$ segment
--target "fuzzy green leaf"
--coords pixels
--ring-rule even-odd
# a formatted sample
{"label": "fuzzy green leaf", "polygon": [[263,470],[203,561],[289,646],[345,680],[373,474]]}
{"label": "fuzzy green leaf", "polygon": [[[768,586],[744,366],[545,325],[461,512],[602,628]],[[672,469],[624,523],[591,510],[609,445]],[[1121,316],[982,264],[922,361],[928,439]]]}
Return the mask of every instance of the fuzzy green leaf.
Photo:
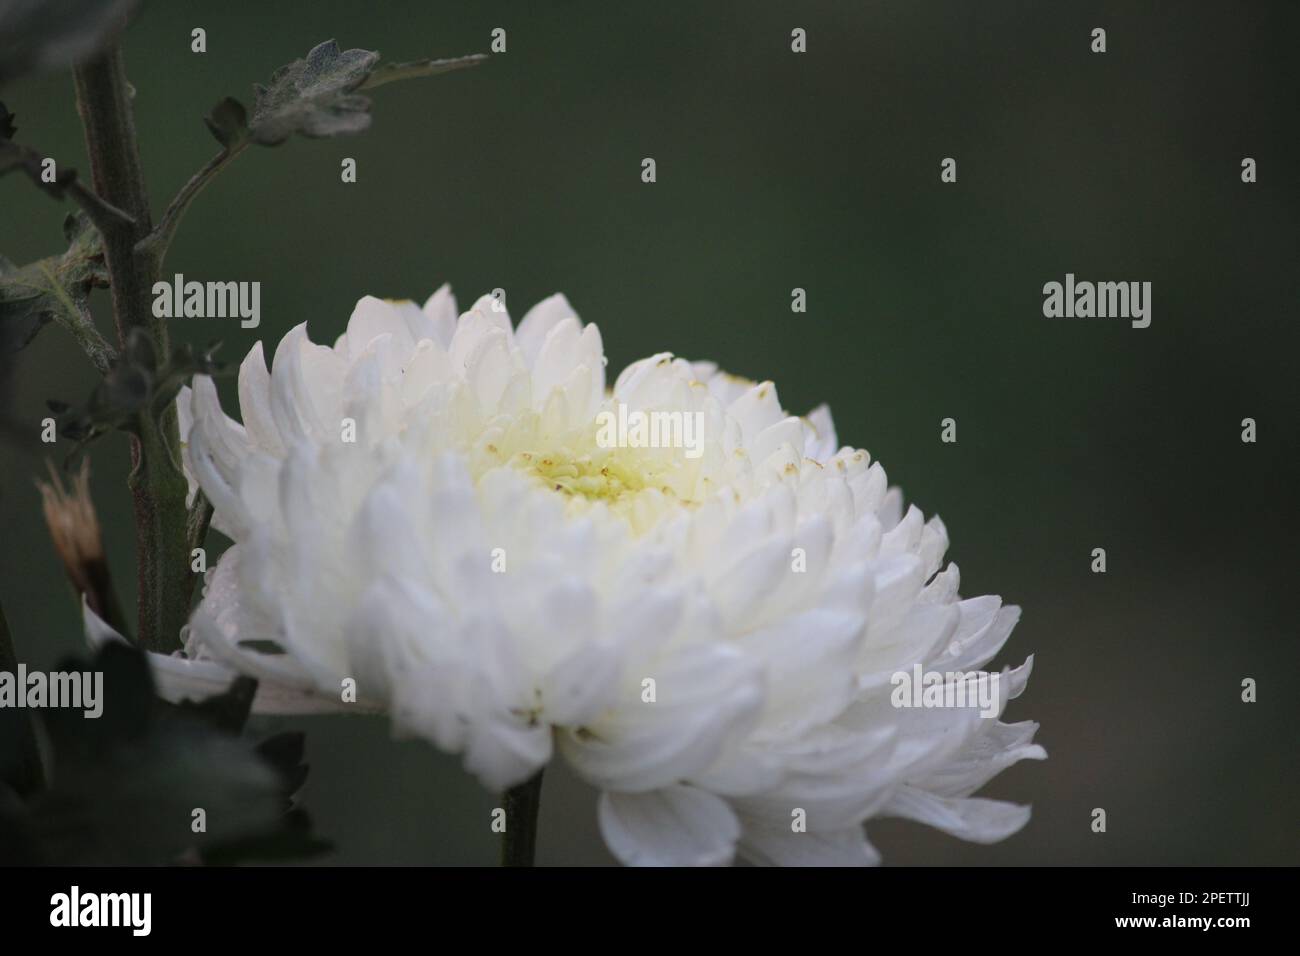
{"label": "fuzzy green leaf", "polygon": [[340,51],[336,41],[329,40],[313,48],[304,59],[300,59],[276,70],[267,86],[257,85],[255,106],[249,127],[252,140],[260,145],[277,145],[296,133],[309,137],[325,137],[359,132],[370,126],[369,99],[353,93],[368,77],[378,62],[379,53],[357,49]]}
{"label": "fuzzy green leaf", "polygon": [[70,245],[65,252],[19,267],[0,256],[0,339],[6,351],[16,351],[26,346],[47,322],[54,320],[74,334],[97,365],[105,367],[112,357],[112,350],[95,329],[86,302],[93,287],[107,287],[109,283],[101,237],[83,213],[79,212],[66,217],[64,231]]}
{"label": "fuzzy green leaf", "polygon": [[380,65],[380,53],[361,49],[341,50],[333,39],[315,46],[306,56],[276,70],[268,84],[255,84],[255,102],[251,117],[246,119],[244,107],[230,97],[222,101],[205,120],[216,138],[229,151],[249,143],[276,146],[295,134],[316,138],[360,133],[370,126],[370,100],[360,92],[394,81],[435,75],[476,65],[488,59],[480,54],[448,59],[432,59]]}

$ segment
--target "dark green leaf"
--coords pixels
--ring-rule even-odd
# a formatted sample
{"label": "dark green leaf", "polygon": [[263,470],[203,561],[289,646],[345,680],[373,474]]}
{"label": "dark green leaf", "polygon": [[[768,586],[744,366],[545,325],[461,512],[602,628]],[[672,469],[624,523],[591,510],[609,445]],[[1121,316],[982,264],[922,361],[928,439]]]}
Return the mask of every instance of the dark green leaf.
{"label": "dark green leaf", "polygon": [[[255,684],[239,679],[228,692],[196,705],[172,706],[156,699],[145,656],[126,643],[112,642],[91,661],[63,661],[58,670],[103,673],[101,717],[87,720],[79,710],[44,709],[40,714],[50,740],[52,776],[49,787],[23,802],[10,791],[0,790],[0,862],[75,865],[157,865],[188,858],[227,863],[252,858],[283,858],[319,852],[329,846],[311,835],[306,815],[293,804],[306,773],[301,735],[279,735],[258,746],[240,738],[231,725],[243,723]],[[193,832],[194,809],[205,810],[206,833]]]}
{"label": "dark green leaf", "polygon": [[226,368],[212,356],[220,343],[214,343],[200,353],[188,344],[176,347],[166,362],[160,364],[153,340],[145,330],[136,327],[129,334],[126,346],[83,406],[64,412],[58,421],[58,433],[83,445],[112,430],[136,431],[137,415],[145,412],[156,418],[161,416],[175,399],[182,386],[196,374],[220,375]]}
{"label": "dark green leaf", "polygon": [[234,680],[225,693],[208,698],[202,701],[185,701],[178,705],[182,713],[188,713],[199,717],[226,733],[239,734],[247,722],[257,688],[257,681],[251,677],[241,676]]}
{"label": "dark green leaf", "polygon": [[236,148],[249,138],[246,110],[237,100],[227,97],[220,101],[205,119],[205,123],[218,141],[228,150]]}
{"label": "dark green leaf", "polygon": [[9,351],[16,351],[26,346],[45,323],[53,320],[65,326],[79,338],[89,352],[107,347],[93,330],[93,323],[88,315],[87,302],[92,287],[107,287],[109,280],[100,236],[82,212],[69,215],[65,223],[65,234],[70,242],[66,252],[19,267],[0,257],[0,324],[4,324],[6,334],[0,338],[9,343]]}
{"label": "dark green leaf", "polygon": [[286,731],[266,739],[257,746],[257,752],[279,772],[284,783],[284,811],[292,809],[294,796],[305,782],[309,767],[304,763],[305,747],[305,736],[302,732]]}
{"label": "dark green leaf", "polygon": [[229,841],[202,851],[201,858],[204,864],[211,866],[228,866],[247,861],[271,862],[303,860],[327,852],[333,848],[333,844],[316,836],[313,832],[310,816],[303,809],[295,808],[286,813],[276,829],[265,834],[236,841]]}

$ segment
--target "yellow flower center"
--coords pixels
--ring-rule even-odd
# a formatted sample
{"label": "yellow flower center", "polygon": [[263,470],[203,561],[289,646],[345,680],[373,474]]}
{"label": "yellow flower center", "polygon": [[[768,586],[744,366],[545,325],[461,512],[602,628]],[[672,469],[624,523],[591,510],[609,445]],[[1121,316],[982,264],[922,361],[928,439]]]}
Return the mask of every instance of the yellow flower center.
{"label": "yellow flower center", "polygon": [[560,447],[543,452],[519,451],[509,457],[510,464],[566,498],[566,506],[574,512],[582,512],[601,505],[626,520],[635,534],[641,534],[680,508],[695,506],[697,492],[707,490],[709,480],[701,476],[697,462],[685,460],[678,449],[601,448],[594,440],[580,448]]}

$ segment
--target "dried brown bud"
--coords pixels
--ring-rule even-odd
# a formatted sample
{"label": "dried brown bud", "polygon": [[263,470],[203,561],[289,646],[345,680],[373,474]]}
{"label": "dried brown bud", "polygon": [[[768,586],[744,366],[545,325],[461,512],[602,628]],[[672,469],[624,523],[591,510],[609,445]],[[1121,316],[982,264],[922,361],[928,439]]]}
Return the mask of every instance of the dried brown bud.
{"label": "dried brown bud", "polygon": [[69,580],[79,595],[85,595],[91,609],[109,624],[123,633],[124,621],[112,587],[111,578],[103,547],[100,526],[89,490],[89,460],[83,458],[82,465],[67,487],[54,466],[47,462],[50,478],[48,482],[37,480],[36,485],[42,497],[43,512],[55,550],[63,564]]}

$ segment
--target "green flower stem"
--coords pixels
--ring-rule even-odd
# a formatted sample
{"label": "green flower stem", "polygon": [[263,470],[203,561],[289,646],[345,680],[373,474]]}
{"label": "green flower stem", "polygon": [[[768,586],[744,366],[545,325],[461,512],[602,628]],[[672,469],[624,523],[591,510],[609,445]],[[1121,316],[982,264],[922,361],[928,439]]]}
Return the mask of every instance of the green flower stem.
{"label": "green flower stem", "polygon": [[[99,224],[105,247],[119,347],[124,348],[129,332],[138,327],[150,332],[160,357],[170,354],[167,322],[152,315],[152,288],[160,266],[157,258],[137,245],[151,233],[151,218],[139,156],[131,100],[120,45],[116,43],[74,70],[78,106],[87,144],[95,193],[127,216],[106,218]],[[129,483],[133,496],[137,535],[139,643],[146,649],[167,652],[180,647],[179,633],[188,616],[193,577],[189,569],[187,545],[186,480],[173,462],[179,439],[174,405],[155,418],[146,410],[136,423]]]}
{"label": "green flower stem", "polygon": [[539,770],[532,778],[506,791],[503,797],[506,827],[501,846],[501,867],[532,867],[534,863],[538,818],[542,785],[543,771]]}

